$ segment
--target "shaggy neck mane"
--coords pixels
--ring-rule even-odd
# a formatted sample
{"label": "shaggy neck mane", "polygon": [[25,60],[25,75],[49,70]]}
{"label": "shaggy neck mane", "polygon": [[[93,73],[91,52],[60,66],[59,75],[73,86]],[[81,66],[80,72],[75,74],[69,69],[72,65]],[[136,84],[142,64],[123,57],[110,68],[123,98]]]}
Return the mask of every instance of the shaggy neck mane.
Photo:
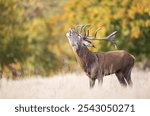
{"label": "shaggy neck mane", "polygon": [[78,56],[78,57],[83,58],[87,58],[87,56],[91,53],[87,47],[85,46],[79,46],[79,47],[76,51],[76,52]]}
{"label": "shaggy neck mane", "polygon": [[82,68],[84,69],[88,66],[89,66],[90,63],[95,60],[94,54],[90,51],[89,50],[86,46],[79,46],[77,50],[76,51],[77,55],[77,59],[78,59]]}

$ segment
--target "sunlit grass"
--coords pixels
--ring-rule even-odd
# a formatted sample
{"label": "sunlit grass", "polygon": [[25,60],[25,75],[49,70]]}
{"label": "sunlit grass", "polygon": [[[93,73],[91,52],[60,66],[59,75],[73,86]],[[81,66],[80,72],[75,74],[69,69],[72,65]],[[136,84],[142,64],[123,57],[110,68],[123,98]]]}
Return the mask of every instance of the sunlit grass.
{"label": "sunlit grass", "polygon": [[64,74],[59,74],[55,76],[53,77],[55,78],[46,78],[34,77],[21,80],[15,80],[17,81],[2,79],[1,81],[0,94],[0,98],[49,98],[47,99],[56,98],[97,98],[95,99],[102,98],[150,98],[150,72],[145,72],[138,70],[134,70],[132,74],[132,79],[134,84],[132,88],[130,87],[125,88],[120,86],[120,85],[115,75],[107,76],[104,79],[103,85],[102,86],[98,86],[97,81],[95,86],[93,89],[89,89],[89,85],[88,78],[84,73],[78,74],[80,73]]}

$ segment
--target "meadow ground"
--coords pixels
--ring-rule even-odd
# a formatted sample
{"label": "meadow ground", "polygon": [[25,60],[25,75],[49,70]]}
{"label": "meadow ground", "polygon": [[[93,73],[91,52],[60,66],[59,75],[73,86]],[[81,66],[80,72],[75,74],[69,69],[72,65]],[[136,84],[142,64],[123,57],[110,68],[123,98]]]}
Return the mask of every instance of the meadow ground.
{"label": "meadow ground", "polygon": [[12,81],[14,80],[7,80],[3,78],[0,83],[0,98],[16,98],[14,99],[21,98],[44,98],[49,99],[66,98],[64,99],[73,98],[77,99],[80,98],[82,99],[87,98],[97,99],[120,98],[150,98],[150,71],[144,72],[145,71],[135,70],[132,72],[133,87],[126,87],[128,88],[121,87],[115,75],[112,75],[104,77],[104,81],[102,86],[98,86],[98,85],[97,81],[95,86],[93,89],[89,89],[89,82],[88,78],[84,73],[60,74],[50,78],[47,78],[33,77],[20,80]]}

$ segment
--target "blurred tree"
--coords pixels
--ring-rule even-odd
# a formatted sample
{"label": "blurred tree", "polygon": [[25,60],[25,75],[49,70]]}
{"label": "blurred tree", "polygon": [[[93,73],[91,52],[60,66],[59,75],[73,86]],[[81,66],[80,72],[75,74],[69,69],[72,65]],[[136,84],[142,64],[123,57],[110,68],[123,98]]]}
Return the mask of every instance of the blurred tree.
{"label": "blurred tree", "polygon": [[24,19],[23,19],[22,15],[22,11],[23,9],[19,6],[18,1],[20,0],[0,0],[0,60],[1,70],[3,70],[4,66],[5,66],[9,67],[11,63],[12,64],[19,62],[24,62],[28,55],[28,49],[26,35],[22,32],[24,32],[23,24],[22,24]]}
{"label": "blurred tree", "polygon": [[[149,32],[150,30],[150,2],[147,0],[143,0],[140,2],[137,0],[121,0],[123,1],[117,0],[87,0],[89,1],[83,0],[74,0],[72,1],[68,1],[64,6],[64,13],[53,17],[54,22],[56,26],[53,29],[55,33],[56,38],[61,35],[63,37],[61,41],[67,41],[65,37],[65,34],[70,27],[75,25],[82,24],[90,24],[94,26],[91,30],[90,34],[93,34],[94,30],[100,26],[104,24],[105,28],[100,32],[98,34],[99,37],[105,36],[114,31],[117,30],[118,32],[116,36],[116,39],[120,49],[124,49],[130,52],[135,55],[135,56],[138,60],[142,60],[142,58],[146,58],[149,59],[150,57],[150,48],[149,50],[150,43],[148,42],[148,38],[150,38]],[[95,43],[97,47],[100,51],[103,51],[114,50],[114,46],[107,42],[97,41]],[[69,53],[69,50],[64,51]],[[62,30],[61,32],[55,30]],[[50,19],[50,22],[52,22],[52,19]]]}
{"label": "blurred tree", "polygon": [[[29,56],[28,59],[29,64],[30,62],[31,71],[32,69],[32,74],[48,75],[58,71],[60,69],[61,63],[58,59],[54,50],[55,49],[48,47],[51,46],[52,46],[54,42],[53,41],[51,30],[52,27],[53,26],[48,24],[48,20],[51,16],[55,10],[52,13],[51,10],[52,10],[51,8],[56,5],[57,7],[57,4],[53,2],[48,0],[43,1],[43,0],[30,0],[22,2],[22,5],[25,9],[25,17],[27,17],[27,22],[25,27],[27,31],[26,32],[28,36],[29,46],[31,54],[30,58]],[[47,12],[50,11],[49,13]],[[57,44],[56,42],[55,44]]]}
{"label": "blurred tree", "polygon": [[[0,0],[0,60],[1,70],[6,66],[13,70],[12,67],[18,68],[18,63],[22,67],[31,71],[31,74],[36,74],[47,75],[52,74],[60,70],[72,70],[76,65],[75,58],[71,48],[65,36],[66,33],[70,27],[75,25],[82,24],[90,24],[93,26],[90,31],[91,36],[97,28],[102,25],[106,26],[98,34],[99,37],[105,36],[116,30],[118,31],[116,38],[118,44],[120,49],[124,49],[130,52],[135,55],[138,60],[142,60],[144,58],[150,59],[150,51],[149,47],[150,45],[149,41],[150,35],[150,2],[147,0],[143,0],[139,2],[138,0],[111,0],[113,1],[107,0],[61,0],[63,1],[55,0],[22,0],[24,1],[16,0]],[[99,51],[103,51],[114,50],[114,46],[110,43],[106,42],[98,41],[94,43]],[[89,48],[95,51],[96,49]],[[0,70],[0,75],[2,73]]]}
{"label": "blurred tree", "polygon": [[20,63],[22,69],[20,70],[26,70],[30,71],[28,73],[34,74],[47,75],[51,74],[58,70],[61,64],[56,56],[56,54],[53,50],[53,48],[48,47],[53,44],[53,40],[51,37],[51,26],[48,26],[48,21],[47,23],[48,18],[52,16],[53,12],[57,12],[55,10],[52,12],[50,11],[52,7],[57,6],[57,2],[52,2],[48,0],[42,1],[44,0],[27,0],[23,1],[15,0],[0,0],[0,54],[0,60],[1,70],[3,70],[4,66],[9,67],[12,71],[13,72],[16,67],[14,64],[16,64]]}

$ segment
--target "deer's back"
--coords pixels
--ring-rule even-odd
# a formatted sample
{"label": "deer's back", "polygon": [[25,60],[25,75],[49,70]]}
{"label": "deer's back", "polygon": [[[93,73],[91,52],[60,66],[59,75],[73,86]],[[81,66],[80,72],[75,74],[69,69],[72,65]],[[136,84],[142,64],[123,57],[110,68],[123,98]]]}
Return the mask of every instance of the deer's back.
{"label": "deer's back", "polygon": [[107,70],[112,70],[112,72],[117,72],[115,71],[120,70],[125,68],[129,65],[135,64],[134,63],[134,57],[127,52],[123,50],[117,50],[115,51],[104,52],[98,53],[97,54],[99,57],[100,64],[99,64],[102,69]]}

